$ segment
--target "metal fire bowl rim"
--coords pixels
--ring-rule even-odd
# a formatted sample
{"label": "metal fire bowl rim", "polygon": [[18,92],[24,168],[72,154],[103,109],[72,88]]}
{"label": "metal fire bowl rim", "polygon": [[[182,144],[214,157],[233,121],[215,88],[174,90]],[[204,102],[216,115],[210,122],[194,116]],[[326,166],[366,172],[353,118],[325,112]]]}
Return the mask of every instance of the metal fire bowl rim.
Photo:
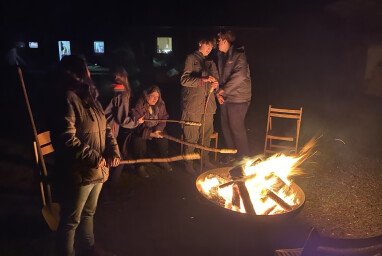
{"label": "metal fire bowl rim", "polygon": [[[198,190],[200,194],[202,194],[205,199],[214,204],[230,212],[232,212],[244,215],[249,215],[249,214],[236,211],[228,209],[223,206],[216,201],[209,198],[207,196],[203,191],[201,185],[200,185],[202,180],[203,182],[207,176],[211,174],[219,176],[229,181],[231,180],[229,174],[229,170],[233,168],[234,167],[227,166],[229,167],[223,167],[212,169],[203,173],[198,176],[195,182],[197,190]],[[293,212],[296,212],[305,202],[305,195],[302,189],[294,182],[291,184],[291,188],[295,191],[297,196],[300,200],[300,202],[298,205],[294,205],[292,210],[290,211],[272,215],[255,215],[258,216],[264,216],[268,217],[275,216],[282,216],[287,215]]]}

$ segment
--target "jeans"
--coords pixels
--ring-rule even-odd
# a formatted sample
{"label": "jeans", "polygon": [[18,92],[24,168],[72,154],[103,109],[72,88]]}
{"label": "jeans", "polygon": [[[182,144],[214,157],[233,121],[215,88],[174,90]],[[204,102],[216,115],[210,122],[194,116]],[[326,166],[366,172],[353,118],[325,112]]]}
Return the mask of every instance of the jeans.
{"label": "jeans", "polygon": [[[58,230],[58,255],[73,256],[75,253],[74,247],[75,241],[75,235],[78,240],[76,243],[81,250],[86,251],[94,247],[94,242],[93,221],[99,196],[103,183],[97,183],[88,185],[75,187],[70,191],[69,191],[61,203],[61,218]],[[77,226],[79,232],[76,234]]]}
{"label": "jeans", "polygon": [[245,118],[250,102],[245,102],[243,103],[225,103],[221,105],[221,126],[225,142],[228,148],[235,148],[239,151],[237,152],[238,157],[248,156],[250,155],[247,136],[245,125]]}

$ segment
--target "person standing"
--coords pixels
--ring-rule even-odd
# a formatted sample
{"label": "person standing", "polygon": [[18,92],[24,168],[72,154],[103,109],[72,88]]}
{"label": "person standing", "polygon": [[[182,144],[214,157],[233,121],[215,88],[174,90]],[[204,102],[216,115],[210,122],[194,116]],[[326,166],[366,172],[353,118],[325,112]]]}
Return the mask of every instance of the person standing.
{"label": "person standing", "polygon": [[[193,53],[188,55],[185,62],[183,73],[180,79],[182,87],[181,105],[182,109],[182,120],[197,122],[202,123],[201,127],[196,126],[184,125],[183,130],[184,141],[192,143],[201,143],[205,146],[210,146],[210,137],[213,132],[213,116],[216,111],[216,101],[214,92],[218,87],[218,75],[215,63],[211,60],[206,59],[213,47],[213,41],[210,39],[201,39],[198,43],[198,49]],[[210,161],[208,151],[202,151],[202,158],[203,168],[209,169],[215,167]],[[187,161],[185,165],[185,170],[191,174],[196,174],[192,161]],[[194,147],[189,146],[185,146],[185,153],[189,154],[194,152]]]}
{"label": "person standing", "polygon": [[52,140],[55,150],[54,186],[58,194],[59,201],[61,206],[59,226],[57,232],[58,241],[57,245],[58,255],[72,256],[79,252],[83,255],[95,255],[95,242],[93,228],[93,221],[101,189],[109,174],[109,167],[119,166],[120,155],[117,143],[110,129],[107,125],[103,109],[97,98],[98,92],[90,77],[90,73],[84,60],[77,56],[71,55],[63,57],[59,65],[60,72],[59,87],[56,91],[55,101],[49,110],[55,117],[52,121]]}
{"label": "person standing", "polygon": [[[221,108],[221,125],[225,143],[228,148],[235,148],[238,150],[237,157],[238,160],[245,156],[249,156],[250,154],[245,124],[245,118],[251,99],[251,80],[249,67],[243,47],[239,48],[235,46],[235,36],[233,32],[228,30],[219,33],[217,38],[218,48],[217,63],[219,75],[219,89],[217,93],[217,98]],[[225,162],[230,162],[235,159],[231,157],[227,157]]]}
{"label": "person standing", "polygon": [[[114,93],[114,97],[113,97],[108,105],[105,109],[105,114],[108,124],[111,128],[117,140],[121,153],[122,159],[127,159],[128,155],[128,147],[133,130],[132,129],[136,128],[140,124],[144,122],[142,117],[135,119],[130,116],[129,110],[131,91],[129,84],[128,75],[126,70],[122,67],[118,66],[111,72],[114,82],[112,85]],[[120,165],[112,170],[111,180],[113,185],[117,185],[119,181],[124,165]]]}

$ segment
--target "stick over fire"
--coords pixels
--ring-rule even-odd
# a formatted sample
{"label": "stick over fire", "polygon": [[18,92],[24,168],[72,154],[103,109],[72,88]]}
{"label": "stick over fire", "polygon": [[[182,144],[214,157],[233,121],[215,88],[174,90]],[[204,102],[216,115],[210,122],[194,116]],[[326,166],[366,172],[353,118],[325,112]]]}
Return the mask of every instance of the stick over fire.
{"label": "stick over fire", "polygon": [[165,158],[146,158],[130,160],[122,160],[121,159],[120,164],[127,164],[146,163],[156,163],[171,162],[185,160],[193,160],[200,159],[200,155],[197,153],[193,153],[191,154],[179,155],[177,156]]}
{"label": "stick over fire", "polygon": [[169,140],[174,141],[178,143],[183,144],[196,148],[202,149],[207,151],[216,152],[224,154],[233,154],[237,153],[237,149],[217,149],[200,145],[198,144],[186,142],[184,141],[171,136],[163,133],[161,133],[161,137],[162,135],[164,139],[165,138]]}

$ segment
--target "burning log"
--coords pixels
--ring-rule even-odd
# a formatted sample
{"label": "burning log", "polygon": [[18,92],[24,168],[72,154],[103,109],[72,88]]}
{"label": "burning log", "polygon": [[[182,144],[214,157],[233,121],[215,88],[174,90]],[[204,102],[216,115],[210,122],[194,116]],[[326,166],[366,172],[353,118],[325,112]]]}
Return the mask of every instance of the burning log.
{"label": "burning log", "polygon": [[193,160],[200,159],[200,155],[197,153],[193,153],[191,154],[181,155],[172,157],[164,158],[148,158],[129,160],[122,160],[121,159],[120,164],[127,164],[146,163],[156,163],[171,162],[185,160]]}
{"label": "burning log", "polygon": [[232,186],[233,193],[232,198],[232,206],[238,208],[236,209],[240,209],[240,194],[239,189],[237,185],[233,185],[235,186]]}
{"label": "burning log", "polygon": [[251,200],[250,197],[249,193],[246,186],[244,182],[239,182],[235,185],[237,185],[241,199],[242,199],[243,203],[246,213],[254,215],[256,215],[256,213]]}
{"label": "burning log", "polygon": [[197,148],[208,151],[221,153],[224,154],[233,154],[237,153],[237,149],[217,149],[204,146],[194,143],[184,142],[186,141],[181,140],[166,134],[161,133],[161,137],[162,135],[164,139],[165,138],[169,140],[174,141],[181,144],[187,145],[192,147]]}
{"label": "burning log", "polygon": [[272,172],[266,177],[265,178],[267,181],[271,179],[275,179],[275,183],[272,186],[273,191],[275,191],[277,192],[284,188],[284,191],[285,189],[286,193],[289,193],[290,187],[291,189],[290,183],[289,185],[284,182],[275,172]]}
{"label": "burning log", "polygon": [[264,211],[263,215],[268,215],[275,209],[277,205],[274,205],[272,206],[265,211]]}
{"label": "burning log", "polygon": [[[232,181],[219,185],[219,188],[223,188],[236,183],[239,182],[244,182],[248,180],[256,177],[256,173],[249,175],[246,176],[236,177],[236,179]],[[250,166],[255,165],[263,160],[259,157],[254,160],[253,161],[250,165]],[[238,165],[234,167],[230,170],[236,169],[234,168],[239,168],[243,169],[244,168],[243,165]],[[241,173],[243,173],[242,171]]]}
{"label": "burning log", "polygon": [[292,210],[292,207],[288,204],[282,199],[272,191],[268,189],[266,189],[266,196],[273,200],[275,202],[286,211],[288,211],[288,212]]}
{"label": "burning log", "polygon": [[219,188],[223,188],[236,183],[240,182],[244,182],[248,180],[256,177],[256,174],[251,174],[253,175],[244,176],[235,180],[219,185]]}
{"label": "burning log", "polygon": [[[240,196],[243,202],[243,203],[246,213],[254,215],[256,215],[256,213],[251,200],[250,197],[248,190],[245,184],[246,183],[242,181],[238,181],[235,185],[237,186]],[[240,165],[233,168],[229,171],[230,175],[234,181],[236,178],[244,176],[243,175],[243,166]]]}

